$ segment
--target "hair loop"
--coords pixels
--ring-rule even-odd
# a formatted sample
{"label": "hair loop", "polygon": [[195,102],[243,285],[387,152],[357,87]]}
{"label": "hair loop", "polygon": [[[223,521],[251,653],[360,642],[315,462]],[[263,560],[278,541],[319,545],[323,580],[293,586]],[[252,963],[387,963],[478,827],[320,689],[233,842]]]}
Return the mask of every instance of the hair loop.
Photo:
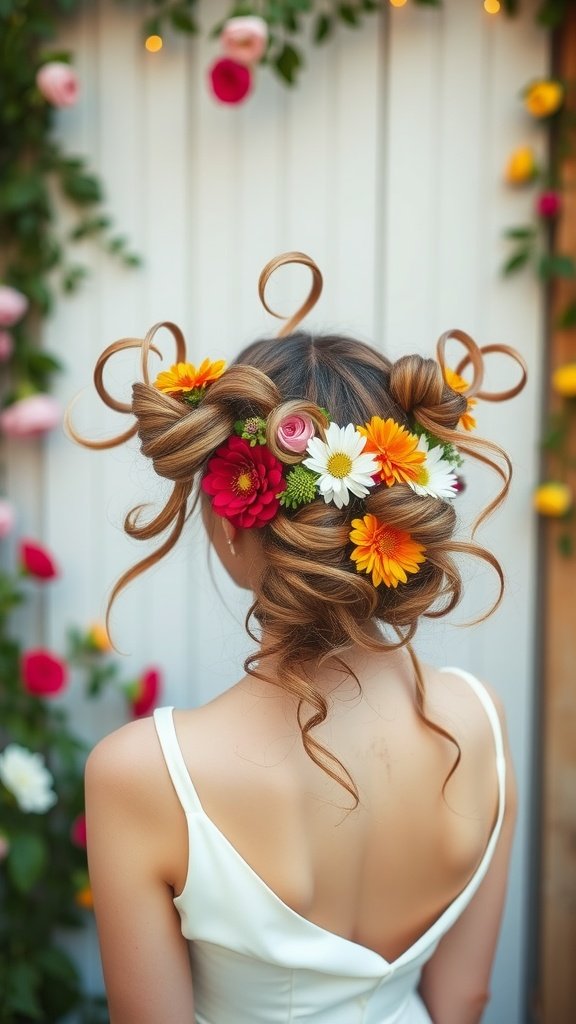
{"label": "hair loop", "polygon": [[[516,396],[524,388],[527,378],[527,365],[523,357],[514,349],[510,346],[503,344],[492,344],[480,347],[479,349],[481,356],[492,353],[499,353],[510,356],[515,363],[517,363],[521,371],[521,377],[517,384],[508,389],[496,392],[482,391],[476,391],[476,397],[481,400],[495,402],[508,400]],[[461,374],[471,360],[469,355],[466,355],[456,367],[456,373]]]}
{"label": "hair loop", "polygon": [[440,366],[444,380],[448,384],[445,371],[446,365],[445,351],[448,341],[452,339],[460,341],[467,351],[467,355],[459,365],[462,369],[471,362],[473,369],[473,379],[463,393],[468,397],[477,396],[483,380],[484,368],[482,351],[470,336],[464,331],[457,329],[450,329],[441,335],[437,343],[437,360]]}
{"label": "hair loop", "polygon": [[[302,252],[292,251],[278,256],[268,262],[262,271],[259,279],[258,290],[260,299],[266,311],[275,318],[287,320],[278,333],[278,337],[284,337],[294,331],[308,313],[315,305],[321,295],[323,284],[323,279],[319,268],[312,258]],[[299,264],[310,267],[313,277],[311,289],[306,300],[290,318],[276,312],[268,305],[265,296],[266,285],[274,272],[280,267],[289,264]]]}

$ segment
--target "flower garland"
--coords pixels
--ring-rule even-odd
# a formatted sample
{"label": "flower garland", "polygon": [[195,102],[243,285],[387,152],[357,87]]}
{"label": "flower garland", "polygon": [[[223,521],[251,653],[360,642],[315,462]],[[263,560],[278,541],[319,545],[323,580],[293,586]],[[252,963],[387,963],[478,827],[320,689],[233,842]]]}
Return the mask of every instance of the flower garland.
{"label": "flower garland", "polygon": [[[511,153],[505,169],[505,180],[513,187],[535,187],[533,223],[508,228],[504,235],[513,243],[513,250],[503,266],[503,273],[508,276],[530,265],[548,287],[561,278],[570,297],[556,319],[556,328],[567,331],[576,329],[576,296],[572,284],[576,277],[576,254],[555,251],[554,229],[563,211],[565,189],[573,187],[564,174],[564,162],[576,152],[576,133],[574,127],[574,111],[576,104],[576,90],[573,84],[551,78],[530,82],[522,92],[523,103],[528,114],[542,126],[552,128],[548,160],[539,164],[531,147],[521,145]],[[555,467],[555,476],[539,485],[534,492],[533,505],[539,516],[563,520],[563,528],[558,534],[558,548],[563,555],[570,555],[575,547],[570,525],[574,517],[574,495],[569,481],[574,465],[574,456],[569,452],[573,437],[576,408],[576,363],[572,362],[556,368],[551,375],[550,385],[560,405],[548,419],[542,443]]]}
{"label": "flower garland", "polygon": [[[342,510],[354,499],[364,500],[375,486],[408,485],[416,495],[451,501],[461,488],[454,468],[462,462],[453,445],[442,443],[421,428],[415,434],[393,420],[374,416],[361,427],[350,423],[343,427],[332,422],[326,410],[318,408],[317,424],[325,423],[320,437],[312,415],[290,412],[281,419],[271,439],[268,421],[255,415],[235,422],[234,433],[209,457],[200,487],[210,497],[213,511],[239,529],[262,528],[271,522],[281,508],[295,510],[320,498]],[[349,541],[355,545],[350,556],[358,571],[370,575],[374,586],[398,587],[425,562],[425,547],[407,533],[368,514],[352,520]],[[158,375],[154,387],[187,403],[189,394],[198,395],[199,371],[191,364],[179,363]],[[202,395],[194,399],[197,406],[212,381],[221,377],[225,363],[206,360],[201,365]],[[458,386],[463,380],[452,372],[452,378]],[[470,430],[470,418],[467,413],[462,418]],[[273,440],[277,455],[270,449],[269,440]]]}

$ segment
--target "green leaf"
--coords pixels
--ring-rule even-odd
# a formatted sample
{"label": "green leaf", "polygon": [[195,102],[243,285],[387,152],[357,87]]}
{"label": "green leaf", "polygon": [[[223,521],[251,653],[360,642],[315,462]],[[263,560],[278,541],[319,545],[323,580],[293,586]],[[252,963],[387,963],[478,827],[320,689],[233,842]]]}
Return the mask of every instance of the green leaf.
{"label": "green leaf", "polygon": [[138,268],[143,265],[143,260],[138,254],[134,253],[128,253],[122,256],[122,261],[127,267]]}
{"label": "green leaf", "polygon": [[286,43],[280,52],[275,58],[273,63],[280,76],[290,85],[294,84],[296,75],[302,64],[302,59],[300,53],[291,45]]}
{"label": "green leaf", "polygon": [[554,254],[543,254],[539,263],[538,270],[539,276],[544,280],[548,280],[554,277],[567,278],[576,277],[576,263],[571,256],[564,254]]}
{"label": "green leaf", "polygon": [[563,533],[559,535],[557,542],[559,553],[564,557],[571,557],[574,550],[573,537],[568,533]]}
{"label": "green leaf", "polygon": [[178,31],[186,33],[193,34],[198,32],[198,27],[197,23],[190,13],[183,8],[174,8],[170,14],[170,20],[174,28]]}
{"label": "green leaf", "polygon": [[76,264],[65,267],[63,275],[62,284],[63,291],[67,294],[71,294],[75,292],[81,283],[88,275],[89,271],[85,266],[79,264]]}
{"label": "green leaf", "polygon": [[37,834],[22,833],[11,837],[10,847],[7,859],[7,867],[8,873],[14,885],[20,892],[25,893],[31,889],[41,876],[45,866],[47,850],[44,842]]}
{"label": "green leaf", "polygon": [[338,14],[341,20],[352,27],[356,27],[359,25],[360,21],[359,13],[357,9],[351,5],[347,4],[340,4],[338,7]]}
{"label": "green leaf", "polygon": [[37,996],[40,980],[39,971],[31,964],[23,959],[18,960],[12,959],[7,976],[7,991],[5,995],[7,1005],[12,1012],[6,1019],[10,1021],[18,1019],[22,1013],[26,1018],[34,1020],[44,1020],[44,1013]]}
{"label": "green leaf", "polygon": [[333,20],[331,16],[325,13],[320,13],[316,19],[313,31],[313,42],[318,45],[327,40],[333,32]]}
{"label": "green leaf", "polygon": [[536,228],[533,226],[520,226],[506,229],[504,232],[504,237],[514,240],[528,240],[534,238],[536,234]]}
{"label": "green leaf", "polygon": [[532,252],[529,247],[524,247],[514,253],[503,265],[502,272],[504,276],[509,276],[523,268],[528,262],[531,256]]}
{"label": "green leaf", "polygon": [[559,27],[562,23],[568,12],[568,5],[567,0],[544,0],[539,9],[536,16],[536,21],[541,25],[549,29],[554,29]]}
{"label": "green leaf", "polygon": [[40,950],[35,959],[39,967],[48,975],[56,979],[69,983],[76,983],[78,979],[78,973],[76,967],[70,959],[62,950],[54,946],[50,946]]}
{"label": "green leaf", "polygon": [[102,201],[103,197],[102,189],[99,180],[93,175],[82,173],[69,173],[63,178],[62,187],[65,194],[76,203],[81,205],[94,203]]}
{"label": "green leaf", "polygon": [[82,219],[70,233],[70,239],[76,241],[80,240],[98,233],[110,226],[111,222],[110,217],[103,215],[99,215],[94,217],[89,217]]}
{"label": "green leaf", "polygon": [[556,322],[556,327],[560,329],[568,329],[576,327],[576,300],[573,300],[564,308],[558,316]]}

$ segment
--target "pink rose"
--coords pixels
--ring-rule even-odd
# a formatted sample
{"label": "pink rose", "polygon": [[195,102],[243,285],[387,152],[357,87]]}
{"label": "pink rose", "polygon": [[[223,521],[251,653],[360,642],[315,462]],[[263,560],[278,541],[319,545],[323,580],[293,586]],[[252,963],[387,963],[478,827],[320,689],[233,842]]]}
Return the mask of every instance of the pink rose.
{"label": "pink rose", "polygon": [[58,61],[51,61],[43,65],[38,71],[36,77],[36,84],[43,97],[55,107],[65,107],[74,105],[78,97],[79,91],[79,82],[76,74],[69,64]]}
{"label": "pink rose", "polygon": [[268,27],[266,22],[263,18],[256,16],[240,16],[229,19],[224,26],[221,35],[220,40],[225,57],[242,64],[251,64],[260,60],[265,52],[268,40]]}
{"label": "pink rose", "polygon": [[61,420],[62,413],[59,403],[50,395],[39,393],[17,401],[3,410],[0,414],[0,427],[8,437],[23,438],[42,434],[54,428]]}
{"label": "pink rose", "polygon": [[0,362],[6,362],[11,357],[14,346],[12,335],[8,331],[0,330]]}
{"label": "pink rose", "polygon": [[537,213],[544,219],[553,219],[559,214],[562,203],[561,197],[557,192],[550,190],[539,195],[536,202]]}
{"label": "pink rose", "polygon": [[15,512],[13,504],[5,499],[0,499],[0,539],[2,539],[9,535],[14,526],[15,520]]}
{"label": "pink rose", "polygon": [[251,70],[245,65],[227,58],[217,60],[211,67],[209,73],[213,93],[221,103],[234,104],[239,103],[246,97],[250,90],[252,82]]}
{"label": "pink rose", "polygon": [[27,311],[29,304],[27,297],[21,292],[16,289],[6,285],[0,285],[0,327],[10,327],[19,321]]}
{"label": "pink rose", "polygon": [[282,419],[278,427],[277,434],[277,441],[279,446],[287,451],[297,453],[303,453],[306,449],[307,443],[315,434],[315,430],[314,423],[308,415],[304,414],[290,414]]}

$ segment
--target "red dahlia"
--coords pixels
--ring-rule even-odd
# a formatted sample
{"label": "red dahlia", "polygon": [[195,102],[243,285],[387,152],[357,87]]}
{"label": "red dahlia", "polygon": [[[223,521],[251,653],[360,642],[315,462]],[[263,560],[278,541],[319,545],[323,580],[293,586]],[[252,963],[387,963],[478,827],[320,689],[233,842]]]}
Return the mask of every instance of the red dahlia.
{"label": "red dahlia", "polygon": [[233,435],[218,449],[208,462],[206,472],[202,480],[202,489],[212,497],[212,507],[217,514],[227,519],[237,528],[263,527],[275,516],[280,504],[276,495],[286,490],[282,464],[264,445],[251,446],[246,439]]}
{"label": "red dahlia", "polygon": [[39,696],[51,696],[62,690],[67,681],[68,670],[65,662],[43,649],[37,649],[24,652],[21,663],[21,670],[24,687],[29,693]]}
{"label": "red dahlia", "polygon": [[30,575],[40,580],[49,580],[58,577],[58,569],[51,555],[46,548],[35,542],[27,540],[22,540],[20,544],[20,551],[19,551],[21,566],[25,574]]}
{"label": "red dahlia", "polygon": [[233,104],[239,103],[246,97],[250,90],[252,82],[251,70],[246,66],[228,58],[222,58],[215,61],[211,67],[209,73],[212,89],[217,99],[222,103]]}

